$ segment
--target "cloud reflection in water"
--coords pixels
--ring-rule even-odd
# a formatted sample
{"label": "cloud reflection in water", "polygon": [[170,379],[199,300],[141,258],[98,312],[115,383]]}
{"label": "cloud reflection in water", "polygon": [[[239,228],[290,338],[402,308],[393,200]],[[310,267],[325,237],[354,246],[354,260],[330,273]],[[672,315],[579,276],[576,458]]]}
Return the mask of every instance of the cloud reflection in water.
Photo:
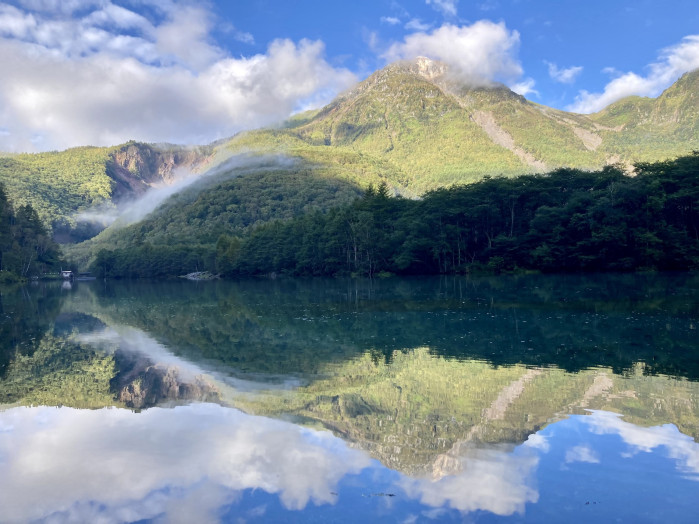
{"label": "cloud reflection in water", "polygon": [[92,411],[61,408],[16,408],[0,413],[0,506],[6,521],[21,522],[53,516],[57,521],[90,521],[99,515],[100,522],[116,522],[163,517],[168,521],[206,522],[215,519],[220,508],[232,502],[241,490],[258,489],[277,494],[287,509],[303,509],[308,503],[325,504],[334,502],[333,489],[342,477],[365,468],[371,462],[365,453],[352,449],[329,433],[302,428],[286,422],[247,415],[239,411],[210,404],[195,404],[171,409],[154,408],[138,414],[127,410],[107,409]]}
{"label": "cloud reflection in water", "polygon": [[644,452],[649,453],[660,447],[665,447],[669,457],[677,461],[679,469],[689,474],[699,481],[699,445],[692,437],[682,434],[677,427],[671,424],[666,424],[661,426],[645,427],[638,426],[624,421],[620,415],[613,413],[601,411],[592,411],[590,416],[583,419],[589,426],[592,432],[599,435],[619,435],[624,442],[630,447],[633,453]]}

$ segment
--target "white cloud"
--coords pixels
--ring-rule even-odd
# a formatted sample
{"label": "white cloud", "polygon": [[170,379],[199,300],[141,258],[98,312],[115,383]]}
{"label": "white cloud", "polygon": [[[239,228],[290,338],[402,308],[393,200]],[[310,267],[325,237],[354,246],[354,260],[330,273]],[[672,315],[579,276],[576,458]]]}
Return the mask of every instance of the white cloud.
{"label": "white cloud", "polygon": [[406,30],[413,31],[418,31],[423,32],[428,30],[432,27],[431,24],[426,23],[422,22],[422,20],[418,18],[413,18],[406,23],[404,27]]}
{"label": "white cloud", "polygon": [[457,12],[457,8],[458,0],[426,0],[426,4],[431,6],[435,9],[441,12],[445,15],[450,16],[456,16]]}
{"label": "white cloud", "polygon": [[527,78],[521,81],[510,85],[511,90],[525,97],[531,94],[539,95],[539,92],[534,88],[535,84],[535,80],[531,78]]}
{"label": "white cloud", "polygon": [[[210,12],[189,2],[161,0],[149,2],[160,14],[156,21],[105,0],[99,1],[52,2],[48,0],[26,0],[23,4],[33,12],[0,4],[0,120],[8,133],[0,137],[0,150],[60,149],[78,145],[112,145],[131,139],[153,142],[206,143],[247,128],[271,124],[287,117],[298,108],[324,103],[357,80],[347,69],[333,67],[325,60],[323,42],[279,40],[272,42],[265,53],[249,57],[233,58],[210,40],[215,21]],[[252,43],[252,35],[237,30],[234,38]]]}
{"label": "white cloud", "polygon": [[21,0],[17,3],[26,8],[38,11],[53,12],[59,12],[65,14],[71,14],[76,11],[99,6],[105,3],[103,0]]}
{"label": "white cloud", "polygon": [[396,17],[384,16],[380,18],[380,22],[385,23],[391,25],[396,25],[400,23],[400,19]]}
{"label": "white cloud", "polygon": [[582,72],[583,68],[582,66],[574,66],[567,68],[562,69],[558,68],[556,64],[548,62],[546,63],[548,67],[549,76],[554,80],[561,83],[573,83],[578,75]]}
{"label": "white cloud", "polygon": [[251,33],[247,32],[238,31],[236,30],[233,34],[234,38],[238,41],[248,44],[254,44],[255,42],[254,37]]}
{"label": "white cloud", "polygon": [[153,408],[140,413],[120,409],[80,410],[48,407],[12,409],[0,412],[0,455],[2,462],[0,481],[0,505],[4,522],[44,521],[63,522],[117,522],[158,519],[169,522],[216,522],[222,508],[232,503],[243,490],[258,490],[277,495],[285,508],[302,509],[308,504],[332,504],[336,500],[332,492],[342,476],[360,471],[371,464],[366,453],[348,448],[344,442],[328,433],[302,428],[289,423],[248,415],[236,410],[210,404],[196,404],[172,409]]}
{"label": "white cloud", "polygon": [[482,3],[478,6],[480,10],[485,11],[492,11],[497,9],[501,6],[497,0],[486,0],[486,1]]}
{"label": "white cloud", "polygon": [[390,61],[401,59],[412,59],[418,56],[424,56],[442,61],[448,64],[453,73],[472,83],[486,85],[495,81],[513,83],[522,75],[522,68],[516,57],[519,45],[519,32],[507,30],[504,23],[494,23],[485,19],[468,26],[461,26],[446,24],[429,33],[423,32],[414,33],[406,36],[403,42],[393,44],[383,56]]}
{"label": "white cloud", "polygon": [[655,97],[668,87],[684,73],[699,67],[699,35],[691,35],[686,37],[677,45],[664,49],[661,53],[658,61],[648,66],[648,72],[646,76],[639,75],[633,72],[627,72],[615,78],[605,86],[604,91],[600,93],[591,93],[582,89],[576,98],[575,102],[566,109],[580,113],[590,113],[599,111],[615,101],[631,95]]}
{"label": "white cloud", "polygon": [[539,450],[543,453],[547,453],[550,449],[550,444],[547,437],[544,436],[539,433],[534,433],[529,435],[527,439],[523,444],[526,447]]}

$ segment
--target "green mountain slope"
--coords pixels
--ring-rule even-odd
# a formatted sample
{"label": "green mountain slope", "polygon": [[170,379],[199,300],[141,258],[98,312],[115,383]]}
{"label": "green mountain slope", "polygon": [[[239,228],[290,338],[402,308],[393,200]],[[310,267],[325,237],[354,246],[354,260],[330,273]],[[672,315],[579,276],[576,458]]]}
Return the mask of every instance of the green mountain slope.
{"label": "green mountain slope", "polygon": [[88,147],[73,148],[65,151],[34,154],[0,155],[0,182],[4,184],[11,199],[17,207],[28,204],[34,208],[45,225],[50,228],[60,240],[67,241],[85,238],[94,229],[76,219],[76,213],[102,205],[113,207],[121,201],[129,200],[143,193],[154,184],[167,183],[177,176],[178,168],[199,169],[206,163],[210,150],[206,148],[195,149],[168,145],[150,145],[131,142],[124,145],[106,148]]}
{"label": "green mountain slope", "polygon": [[603,139],[603,150],[612,155],[618,155],[622,158],[649,161],[681,155],[699,147],[699,69],[684,75],[656,99],[629,97],[614,103],[600,112],[589,116],[595,122]]}
{"label": "green mountain slope", "polygon": [[[487,175],[514,175],[551,170],[560,167],[595,169],[610,163],[660,160],[687,154],[699,147],[697,87],[698,71],[686,75],[656,99],[631,98],[621,101],[594,115],[574,114],[533,103],[502,85],[483,87],[467,85],[452,76],[445,65],[425,58],[392,64],[374,74],[321,110],[297,116],[277,131],[265,130],[236,137],[219,147],[219,154],[250,150],[267,151],[286,151],[293,155],[319,157],[326,161],[338,155],[358,154],[387,168],[386,179],[397,191],[414,195],[455,183],[473,182]],[[360,176],[354,176],[360,185],[367,182]]]}
{"label": "green mountain slope", "polygon": [[[356,155],[349,155],[345,163],[342,156],[334,156],[326,162],[312,162],[316,157],[296,158],[284,155],[270,155],[247,157],[243,160],[235,158],[221,164],[210,174],[165,201],[156,211],[137,223],[124,226],[119,222],[86,242],[66,247],[68,254],[83,265],[90,262],[101,249],[126,249],[145,246],[180,246],[187,252],[188,246],[199,245],[205,258],[212,255],[217,241],[221,235],[240,236],[258,224],[295,217],[312,210],[324,210],[345,204],[357,198],[361,193],[352,178],[363,171],[371,181],[382,171],[381,167],[363,163]],[[199,267],[208,264],[206,260],[193,263]]]}
{"label": "green mountain slope", "polygon": [[502,174],[511,175],[544,170],[563,165],[590,167],[601,164],[604,160],[593,151],[588,150],[574,132],[575,120],[564,121],[560,112],[545,109],[528,101],[503,86],[485,87],[471,87],[453,81],[444,65],[425,59],[418,59],[414,62],[394,64],[374,74],[355,89],[326,107],[308,123],[296,128],[299,136],[310,143],[347,147],[386,159],[406,173],[409,186],[417,192],[453,183],[474,181],[486,174]]}

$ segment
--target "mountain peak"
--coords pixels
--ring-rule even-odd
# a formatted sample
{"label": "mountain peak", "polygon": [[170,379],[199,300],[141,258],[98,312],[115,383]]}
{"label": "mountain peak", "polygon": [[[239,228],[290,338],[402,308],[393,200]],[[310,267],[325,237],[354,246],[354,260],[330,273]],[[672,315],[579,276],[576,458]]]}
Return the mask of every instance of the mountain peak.
{"label": "mountain peak", "polygon": [[417,68],[417,73],[421,76],[429,80],[434,80],[445,75],[447,72],[448,68],[445,63],[433,60],[427,57],[419,56],[412,61],[412,65]]}
{"label": "mountain peak", "polygon": [[405,74],[420,77],[432,83],[438,82],[446,78],[449,72],[449,67],[446,63],[423,56],[419,56],[409,60],[401,60],[390,64],[375,73],[371,76],[382,78],[396,74]]}

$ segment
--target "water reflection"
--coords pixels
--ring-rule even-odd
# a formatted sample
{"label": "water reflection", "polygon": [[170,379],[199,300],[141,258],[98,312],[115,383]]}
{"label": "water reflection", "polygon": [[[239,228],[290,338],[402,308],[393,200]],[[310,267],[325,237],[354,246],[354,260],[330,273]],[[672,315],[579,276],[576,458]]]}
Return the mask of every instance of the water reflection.
{"label": "water reflection", "polygon": [[368,466],[369,458],[328,433],[315,431],[280,421],[247,415],[239,411],[210,404],[198,404],[169,410],[156,408],[137,414],[126,410],[110,409],[93,411],[62,408],[17,408],[0,413],[0,503],[3,521],[23,522],[50,518],[70,522],[108,521],[117,522],[165,517],[170,522],[206,522],[219,515],[221,508],[233,503],[243,490],[258,489],[277,495],[285,508],[297,510],[309,504],[333,504],[337,498],[333,493],[339,480]]}
{"label": "water reflection", "polygon": [[535,488],[535,471],[538,464],[538,456],[525,447],[522,453],[515,454],[500,447],[488,447],[484,448],[473,446],[462,455],[454,458],[447,475],[444,471],[438,479],[404,477],[400,485],[408,497],[419,499],[422,504],[437,508],[448,507],[463,512],[471,512],[481,510],[504,516],[516,513],[523,514],[527,503],[534,503],[538,501],[538,492]]}
{"label": "water reflection", "polygon": [[396,350],[425,346],[434,354],[450,358],[485,360],[495,365],[554,366],[571,371],[603,366],[623,374],[641,360],[649,373],[699,378],[699,355],[695,352],[699,314],[699,276],[661,275],[530,276],[471,279],[459,278],[391,279],[383,281],[284,280],[268,281],[214,282],[185,287],[180,283],[109,283],[105,286],[81,286],[67,297],[65,306],[116,323],[141,328],[179,354],[216,359],[244,371],[274,374],[315,373],[323,363],[344,361],[372,349],[378,358],[388,361]]}
{"label": "water reflection", "polygon": [[[13,510],[0,520],[112,521],[167,520],[374,520],[380,517],[398,521],[493,519],[544,521],[646,518],[663,522],[657,501],[672,501],[672,521],[687,521],[699,476],[699,356],[695,332],[699,317],[699,279],[690,275],[625,275],[596,277],[527,277],[492,279],[398,279],[387,281],[271,281],[202,283],[78,283],[68,290],[41,284],[0,295],[0,404],[6,405],[0,416],[0,507]],[[121,409],[14,408],[7,405],[135,408],[140,414]]]}
{"label": "water reflection", "polygon": [[[139,413],[121,409],[79,410],[68,408],[13,408],[0,413],[0,504],[3,522],[49,521],[54,522],[113,522],[156,521],[177,522],[317,520],[351,522],[382,514],[391,521],[461,521],[467,516],[490,515],[534,522],[584,520],[593,513],[580,513],[590,504],[602,506],[594,510],[603,520],[619,516],[631,516],[652,521],[669,514],[678,522],[690,522],[697,490],[699,445],[670,426],[640,427],[624,421],[614,413],[596,411],[563,419],[530,436],[525,442],[514,445],[472,445],[453,458],[459,465],[438,479],[407,475],[392,471],[328,432],[304,428],[288,422],[253,416],[214,404],[196,404],[169,409],[155,408]],[[639,477],[634,455],[640,453],[652,457],[654,475]],[[652,501],[640,499],[626,505],[635,492],[653,490]],[[683,475],[672,475],[678,467]],[[629,482],[636,491],[628,493]]]}
{"label": "water reflection", "polygon": [[625,457],[631,457],[638,453],[650,453],[659,448],[663,448],[669,457],[676,461],[678,468],[690,478],[699,481],[699,444],[692,438],[679,432],[676,426],[669,424],[647,428],[639,427],[624,421],[621,415],[615,413],[601,412],[594,412],[593,416],[586,418],[585,422],[593,433],[600,435],[618,435],[629,448],[624,454]]}

